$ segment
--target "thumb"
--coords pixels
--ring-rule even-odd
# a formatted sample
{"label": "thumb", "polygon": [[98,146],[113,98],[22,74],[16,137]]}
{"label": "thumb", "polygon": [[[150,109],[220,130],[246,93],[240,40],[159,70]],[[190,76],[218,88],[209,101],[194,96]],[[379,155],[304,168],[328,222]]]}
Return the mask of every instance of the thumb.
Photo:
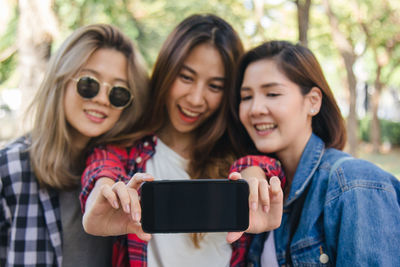
{"label": "thumb", "polygon": [[229,232],[226,237],[226,241],[229,243],[232,243],[236,241],[242,236],[244,232]]}
{"label": "thumb", "polygon": [[237,180],[242,179],[242,177],[240,173],[238,172],[233,172],[230,174],[229,175],[228,179],[233,180]]}
{"label": "thumb", "polygon": [[154,179],[155,178],[151,175],[146,173],[136,173],[129,181],[127,184],[128,187],[138,190],[138,189],[143,182],[148,181],[153,181]]}

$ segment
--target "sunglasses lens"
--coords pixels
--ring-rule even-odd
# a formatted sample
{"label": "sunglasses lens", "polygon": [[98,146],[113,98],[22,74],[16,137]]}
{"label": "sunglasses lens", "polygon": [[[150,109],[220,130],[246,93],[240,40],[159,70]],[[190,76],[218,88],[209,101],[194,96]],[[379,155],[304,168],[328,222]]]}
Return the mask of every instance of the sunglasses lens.
{"label": "sunglasses lens", "polygon": [[109,95],[109,99],[111,104],[116,107],[124,107],[129,104],[129,103],[131,99],[131,94],[129,90],[123,87],[120,87],[116,86],[112,88],[110,93]]}
{"label": "sunglasses lens", "polygon": [[80,96],[84,98],[89,99],[94,97],[98,94],[100,87],[99,83],[94,79],[90,77],[82,77],[78,80],[77,85],[77,90]]}

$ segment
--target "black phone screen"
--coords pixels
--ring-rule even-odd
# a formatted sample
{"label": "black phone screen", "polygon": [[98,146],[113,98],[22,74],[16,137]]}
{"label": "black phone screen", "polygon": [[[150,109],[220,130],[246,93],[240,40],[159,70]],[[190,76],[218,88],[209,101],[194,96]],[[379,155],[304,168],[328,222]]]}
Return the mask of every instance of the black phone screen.
{"label": "black phone screen", "polygon": [[177,181],[171,180],[165,181],[146,182],[141,186],[142,227],[145,232],[154,233],[201,232],[234,231],[243,231],[248,228],[249,209],[248,204],[249,189],[247,184],[244,180],[234,181],[223,179],[209,179],[205,180],[191,180]]}

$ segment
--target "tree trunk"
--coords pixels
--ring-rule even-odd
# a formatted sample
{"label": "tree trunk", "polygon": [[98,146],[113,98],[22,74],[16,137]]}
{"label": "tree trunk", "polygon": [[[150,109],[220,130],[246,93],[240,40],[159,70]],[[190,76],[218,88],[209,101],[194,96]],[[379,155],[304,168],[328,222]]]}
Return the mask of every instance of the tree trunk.
{"label": "tree trunk", "polygon": [[302,45],[307,47],[308,45],[308,37],[309,19],[309,15],[311,4],[311,0],[297,0],[295,1],[297,8],[298,29],[299,35],[299,41]]}
{"label": "tree trunk", "polygon": [[260,36],[264,36],[264,29],[261,23],[261,21],[264,15],[264,1],[262,0],[253,0],[254,8],[254,12],[256,23],[256,34],[259,34]]}
{"label": "tree trunk", "polygon": [[[13,14],[13,7],[9,1],[0,0],[0,36],[2,36],[6,33],[9,26],[8,24],[12,18]],[[15,44],[13,44],[0,50],[0,63],[1,65],[3,61],[5,61],[15,54],[15,53],[17,49]]]}
{"label": "tree trunk", "polygon": [[348,140],[349,148],[349,152],[356,157],[357,153],[358,141],[357,135],[358,129],[358,121],[356,111],[356,100],[357,96],[356,91],[356,77],[353,71],[353,67],[355,62],[355,55],[350,55],[342,54],[345,63],[347,76],[349,95],[349,111],[347,121]]}
{"label": "tree trunk", "polygon": [[0,36],[1,36],[6,32],[8,25],[9,22],[12,16],[12,7],[9,1],[0,0]]}
{"label": "tree trunk", "polygon": [[381,93],[383,85],[382,86],[381,79],[381,75],[382,67],[378,65],[375,83],[375,87],[372,96],[371,106],[372,118],[370,132],[371,139],[373,147],[373,152],[378,153],[379,153],[381,141],[381,136],[380,125],[378,116],[378,112]]}
{"label": "tree trunk", "polygon": [[356,157],[357,152],[358,140],[357,135],[358,127],[356,109],[356,77],[353,71],[353,67],[357,58],[352,45],[350,41],[346,37],[339,29],[339,24],[338,20],[330,7],[329,0],[323,0],[323,2],[329,21],[331,27],[333,40],[341,55],[345,65],[346,70],[347,80],[349,95],[349,112],[347,120],[347,124],[349,152]]}
{"label": "tree trunk", "polygon": [[[19,59],[17,70],[20,75],[20,80],[19,87],[25,100],[31,101],[42,80],[51,51],[51,46],[57,27],[56,20],[52,11],[52,0],[19,0],[18,5],[19,10],[18,33],[17,45],[18,49]],[[27,106],[25,104],[23,108]],[[23,113],[25,110],[21,110]]]}

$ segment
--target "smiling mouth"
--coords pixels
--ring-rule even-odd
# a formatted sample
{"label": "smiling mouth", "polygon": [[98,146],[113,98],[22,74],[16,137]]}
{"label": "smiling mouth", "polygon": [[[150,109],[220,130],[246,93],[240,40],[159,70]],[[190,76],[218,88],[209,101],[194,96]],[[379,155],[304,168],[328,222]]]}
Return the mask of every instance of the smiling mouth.
{"label": "smiling mouth", "polygon": [[103,119],[107,117],[104,113],[102,113],[92,110],[85,110],[86,113],[91,116],[96,118]]}
{"label": "smiling mouth", "polygon": [[272,123],[262,123],[260,124],[255,124],[254,127],[257,131],[269,131],[274,129],[277,128],[277,125]]}
{"label": "smiling mouth", "polygon": [[190,118],[195,118],[199,117],[201,113],[197,112],[193,112],[182,107],[179,107],[180,110],[183,114],[184,115]]}

